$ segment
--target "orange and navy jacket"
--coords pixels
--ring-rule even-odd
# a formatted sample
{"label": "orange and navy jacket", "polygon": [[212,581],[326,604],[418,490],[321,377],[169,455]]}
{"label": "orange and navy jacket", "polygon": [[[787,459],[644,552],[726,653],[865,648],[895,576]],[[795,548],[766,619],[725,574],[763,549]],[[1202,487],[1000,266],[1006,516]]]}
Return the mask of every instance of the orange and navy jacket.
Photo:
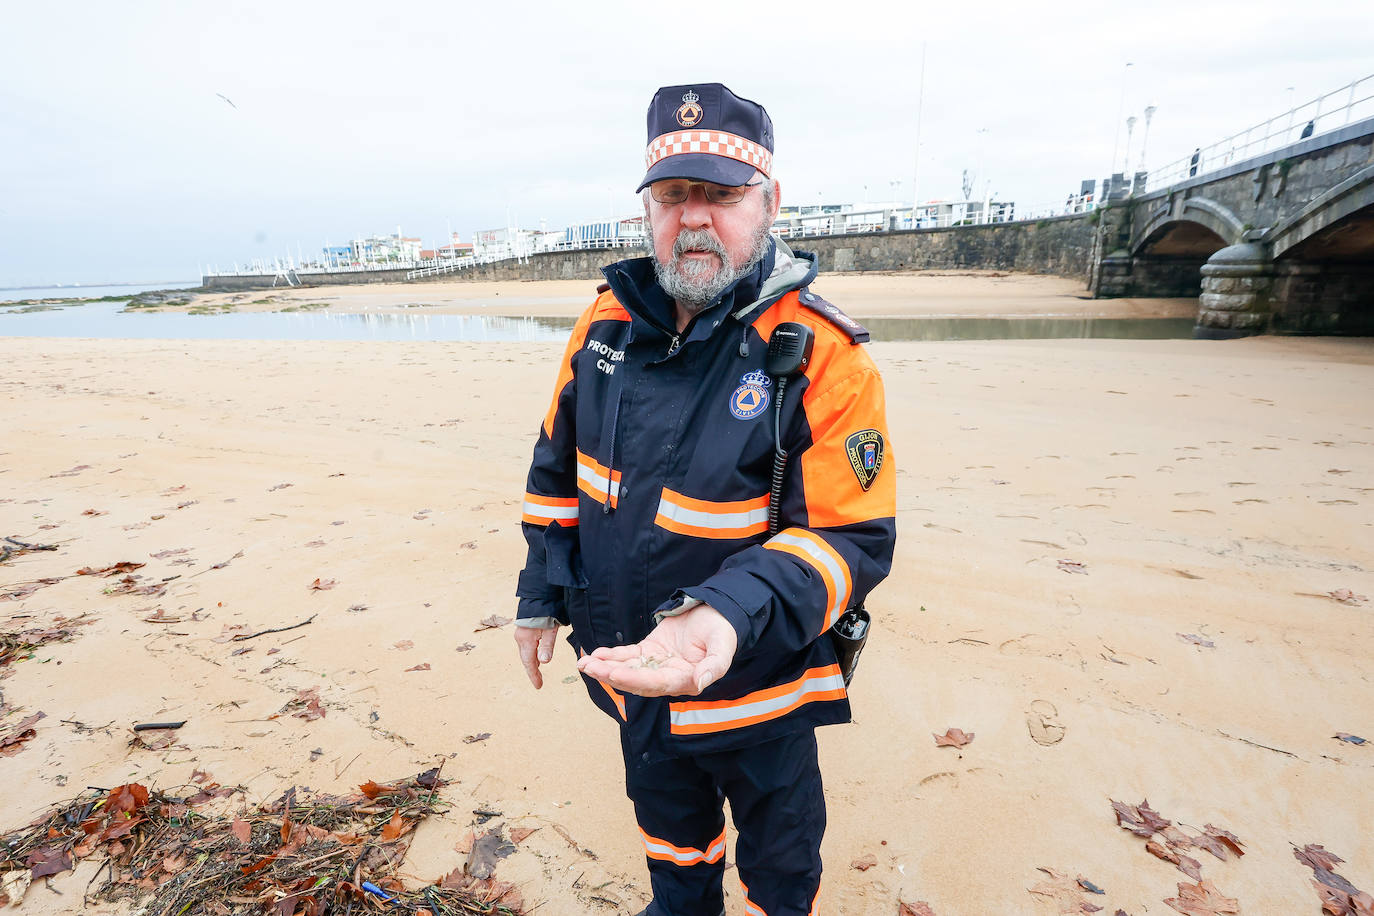
{"label": "orange and navy jacket", "polygon": [[[846,608],[857,605],[890,570],[895,532],[895,484],[880,375],[862,345],[868,333],[807,288],[816,273],[814,257],[776,244],[763,262],[676,335],[671,303],[655,281],[649,258],[621,261],[604,269],[608,284],[575,325],[561,363],[553,399],[538,435],[524,499],[523,528],[530,551],[517,588],[521,626],[571,625],[570,642],[578,653],[641,641],[654,626],[654,614],[699,599],[720,611],[738,631],[738,650],[728,673],[697,697],[641,698],[586,679],[596,705],[623,724],[629,751],[643,759],[725,750],[754,744],[795,730],[850,720],[849,702],[826,631]],[[788,462],[777,535],[769,535],[767,514],[774,453],[774,410],[779,384],[762,372],[771,330],[786,320],[807,324],[816,337],[805,374],[787,382],[779,424]]]}

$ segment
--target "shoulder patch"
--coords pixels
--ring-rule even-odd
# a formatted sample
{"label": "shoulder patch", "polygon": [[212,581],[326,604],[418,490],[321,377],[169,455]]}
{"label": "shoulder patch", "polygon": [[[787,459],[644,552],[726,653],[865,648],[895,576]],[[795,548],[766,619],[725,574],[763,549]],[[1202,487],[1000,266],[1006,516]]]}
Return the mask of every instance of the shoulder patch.
{"label": "shoulder patch", "polygon": [[868,491],[882,468],[884,453],[884,441],[882,435],[877,430],[869,428],[857,431],[846,438],[845,450],[862,490]]}
{"label": "shoulder patch", "polygon": [[596,287],[596,291],[598,295],[608,292],[611,288],[609,283],[603,282]]}
{"label": "shoulder patch", "polygon": [[799,293],[798,300],[800,305],[820,315],[849,337],[851,346],[867,342],[871,339],[868,330],[836,306],[812,292],[807,287]]}

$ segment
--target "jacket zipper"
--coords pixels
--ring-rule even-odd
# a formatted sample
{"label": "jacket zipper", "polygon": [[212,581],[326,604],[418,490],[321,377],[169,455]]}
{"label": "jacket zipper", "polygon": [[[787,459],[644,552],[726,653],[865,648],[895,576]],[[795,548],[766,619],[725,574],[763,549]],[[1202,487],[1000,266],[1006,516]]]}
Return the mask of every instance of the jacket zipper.
{"label": "jacket zipper", "polygon": [[670,357],[675,354],[680,347],[680,335],[675,334],[672,338],[670,345],[665,358]]}

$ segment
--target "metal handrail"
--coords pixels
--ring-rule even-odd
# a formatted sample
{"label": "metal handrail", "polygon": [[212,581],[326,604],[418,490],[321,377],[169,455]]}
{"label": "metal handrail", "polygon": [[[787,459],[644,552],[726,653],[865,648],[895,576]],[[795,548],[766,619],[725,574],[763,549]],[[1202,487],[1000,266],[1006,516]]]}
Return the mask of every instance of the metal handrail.
{"label": "metal handrail", "polygon": [[[1310,122],[1313,128],[1311,136],[1316,136],[1374,114],[1374,74],[1371,74],[1223,139],[1151,172],[1146,179],[1150,188],[1166,187],[1183,180],[1216,171],[1238,161],[1278,149],[1298,141],[1306,125]],[[1333,108],[1327,107],[1328,101],[1344,95],[1344,103]]]}

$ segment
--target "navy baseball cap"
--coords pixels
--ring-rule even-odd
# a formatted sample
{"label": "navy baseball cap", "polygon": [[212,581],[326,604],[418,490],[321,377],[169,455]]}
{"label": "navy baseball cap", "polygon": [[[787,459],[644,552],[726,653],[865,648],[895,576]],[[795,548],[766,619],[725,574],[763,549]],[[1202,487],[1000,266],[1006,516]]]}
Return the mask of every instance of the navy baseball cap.
{"label": "navy baseball cap", "polygon": [[648,146],[646,157],[647,172],[636,191],[640,191],[656,180],[681,178],[737,186],[747,183],[756,171],[770,177],[774,142],[771,119],[762,105],[738,96],[720,83],[704,83],[660,88],[654,95],[647,112]]}

